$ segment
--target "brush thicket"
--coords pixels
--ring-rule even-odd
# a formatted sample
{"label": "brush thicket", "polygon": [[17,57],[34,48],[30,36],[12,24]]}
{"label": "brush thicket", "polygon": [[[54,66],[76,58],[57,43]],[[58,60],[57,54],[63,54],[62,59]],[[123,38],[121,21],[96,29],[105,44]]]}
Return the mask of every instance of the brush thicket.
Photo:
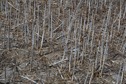
{"label": "brush thicket", "polygon": [[[73,83],[71,84],[80,83],[88,84],[95,83],[101,83],[114,84],[112,83],[121,84],[126,83],[125,56],[126,58],[126,11],[126,4],[125,0],[0,0],[0,51],[1,55],[5,55],[5,57],[1,56],[0,60],[5,60],[0,63],[4,63],[9,62],[5,67],[1,67],[1,69],[11,67],[9,66],[14,66],[13,70],[13,74],[10,80],[6,76],[2,78],[5,79],[5,82],[11,82],[13,83],[22,82],[23,84],[32,82],[36,84],[45,83],[59,83],[60,80],[63,83]],[[9,55],[6,53],[7,51],[13,53]],[[116,80],[112,75],[116,75],[117,76]],[[0,72],[3,73],[7,73],[6,69],[4,72]],[[7,62],[6,58],[10,58]],[[13,59],[17,61],[13,63]],[[15,70],[18,69],[18,72]]]}

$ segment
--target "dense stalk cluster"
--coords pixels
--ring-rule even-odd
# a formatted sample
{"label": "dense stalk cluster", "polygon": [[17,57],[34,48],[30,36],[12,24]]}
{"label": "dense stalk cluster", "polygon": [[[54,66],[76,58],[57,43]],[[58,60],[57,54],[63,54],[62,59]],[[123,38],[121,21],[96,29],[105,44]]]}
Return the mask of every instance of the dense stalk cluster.
{"label": "dense stalk cluster", "polygon": [[[92,83],[101,84],[122,84],[126,83],[126,22],[126,0],[0,0],[0,65],[0,69],[4,69],[4,73],[0,70],[4,75],[5,82],[12,82],[13,84],[18,82],[22,82],[23,84],[31,82],[35,84],[46,84],[50,83],[55,84],[94,84]],[[9,72],[13,75],[7,75],[7,71],[12,65],[14,70]],[[9,79],[8,77],[12,77]],[[1,77],[0,80],[1,83]]]}

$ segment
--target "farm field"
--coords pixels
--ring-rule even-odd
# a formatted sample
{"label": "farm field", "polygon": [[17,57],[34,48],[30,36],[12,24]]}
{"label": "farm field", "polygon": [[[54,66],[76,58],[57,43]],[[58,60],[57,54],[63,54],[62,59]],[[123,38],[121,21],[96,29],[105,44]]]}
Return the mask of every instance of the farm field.
{"label": "farm field", "polygon": [[126,0],[0,0],[0,84],[126,84]]}

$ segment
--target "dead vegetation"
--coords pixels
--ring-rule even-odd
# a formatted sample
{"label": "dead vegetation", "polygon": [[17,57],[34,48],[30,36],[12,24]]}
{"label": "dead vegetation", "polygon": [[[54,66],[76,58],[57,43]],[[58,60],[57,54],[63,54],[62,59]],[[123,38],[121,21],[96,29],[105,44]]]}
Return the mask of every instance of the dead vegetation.
{"label": "dead vegetation", "polygon": [[4,83],[7,84],[125,84],[126,82],[126,0],[0,0],[0,84]]}

